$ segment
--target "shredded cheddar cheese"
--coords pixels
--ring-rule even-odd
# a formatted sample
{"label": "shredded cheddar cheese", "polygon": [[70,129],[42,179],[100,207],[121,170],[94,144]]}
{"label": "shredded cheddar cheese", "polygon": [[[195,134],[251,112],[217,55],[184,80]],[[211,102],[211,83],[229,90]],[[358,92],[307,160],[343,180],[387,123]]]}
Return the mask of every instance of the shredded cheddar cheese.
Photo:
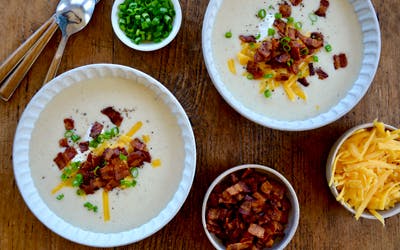
{"label": "shredded cheddar cheese", "polygon": [[143,123],[140,121],[138,122],[132,126],[132,127],[128,132],[127,134],[126,132],[126,136],[130,137],[132,136],[142,127]]}
{"label": "shredded cheddar cheese", "polygon": [[235,62],[234,59],[229,59],[227,63],[228,63],[228,67],[230,71],[232,74],[236,74]]}
{"label": "shredded cheddar cheese", "polygon": [[358,220],[363,212],[367,210],[379,220],[384,226],[384,220],[378,211],[386,210],[394,206],[400,199],[400,130],[389,131],[385,129],[384,123],[374,121],[374,127],[371,129],[361,129],[357,131],[344,142],[340,148],[333,164],[331,179],[329,183],[330,186],[334,185],[337,189],[339,194],[337,200],[345,203],[351,206],[356,211],[355,218]]}
{"label": "shredded cheddar cheese", "polygon": [[157,167],[161,166],[161,160],[159,159],[154,159],[151,163],[152,167]]}
{"label": "shredded cheddar cheese", "polygon": [[102,194],[103,206],[103,217],[104,215],[103,220],[105,221],[109,221],[110,219],[109,201],[109,196],[107,191],[103,190]]}

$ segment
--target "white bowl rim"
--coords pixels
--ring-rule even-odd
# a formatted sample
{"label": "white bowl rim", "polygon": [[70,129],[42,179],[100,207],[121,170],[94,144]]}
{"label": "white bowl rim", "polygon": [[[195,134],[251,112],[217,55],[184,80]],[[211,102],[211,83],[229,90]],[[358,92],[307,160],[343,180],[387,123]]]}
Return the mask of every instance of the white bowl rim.
{"label": "white bowl rim", "polygon": [[379,24],[375,10],[370,0],[366,1],[348,0],[353,6],[358,18],[363,32],[364,56],[358,78],[342,100],[326,112],[310,118],[302,120],[286,121],[267,117],[260,114],[245,106],[235,98],[225,85],[220,78],[212,56],[212,47],[211,43],[212,31],[212,27],[214,23],[216,14],[223,0],[210,0],[204,18],[202,32],[202,44],[203,54],[207,70],[212,81],[217,90],[226,102],[239,113],[246,118],[260,125],[274,129],[285,131],[302,131],[314,129],[322,127],[337,120],[349,112],[362,98],[366,93],[372,82],[377,70],[381,51],[381,34]]}
{"label": "white bowl rim", "polygon": [[295,234],[299,223],[300,212],[300,208],[296,192],[288,180],[280,173],[274,169],[270,167],[258,164],[243,164],[230,168],[219,175],[210,185],[204,197],[202,208],[202,220],[203,228],[209,240],[216,249],[221,250],[226,249],[216,242],[216,236],[208,231],[206,224],[206,214],[207,202],[211,193],[217,184],[232,173],[243,169],[252,168],[261,170],[266,172],[274,176],[282,182],[288,190],[291,198],[294,202],[291,202],[293,213],[292,224],[288,234],[282,239],[279,244],[271,249],[284,249],[288,245]]}
{"label": "white bowl rim", "polygon": [[[136,69],[121,65],[113,64],[92,64],[70,70],[58,76],[40,89],[28,104],[20,118],[15,134],[13,148],[13,163],[14,175],[17,185],[26,204],[34,215],[48,228],[62,237],[80,244],[95,247],[115,247],[130,244],[141,240],[157,232],[172,220],[183,205],[190,191],[194,178],[196,166],[196,150],[194,134],[189,120],[182,106],[169,90],[154,78]],[[171,199],[157,216],[140,226],[126,231],[115,233],[101,233],[84,230],[67,222],[54,213],[41,198],[30,173],[29,160],[29,143],[34,124],[41,112],[54,96],[70,85],[94,78],[109,76],[133,79],[129,77],[142,78],[141,84],[151,87],[152,91],[157,91],[162,99],[176,117],[178,123],[182,130],[182,137],[184,141],[185,152],[184,165],[182,172],[182,177],[175,193]]]}
{"label": "white bowl rim", "polygon": [[[339,194],[334,184],[333,183],[330,187],[329,184],[332,174],[332,169],[335,158],[340,148],[345,141],[346,140],[357,131],[361,129],[370,128],[374,127],[374,123],[364,123],[353,127],[344,132],[337,140],[333,145],[330,151],[327,159],[326,168],[326,180],[330,190],[335,199]],[[382,211],[377,211],[383,218],[387,218],[395,215],[400,213],[400,203],[394,207],[388,210]],[[360,217],[367,219],[378,220],[375,216],[371,214],[368,211],[364,211]],[[355,215],[356,211],[348,204],[346,202],[340,201],[339,203],[346,209],[350,212]],[[391,125],[384,123],[385,128],[391,130],[396,130],[397,128]]]}
{"label": "white bowl rim", "polygon": [[182,21],[182,13],[181,6],[178,0],[169,0],[174,4],[175,15],[173,23],[173,28],[169,36],[158,43],[144,43],[136,44],[131,41],[119,27],[118,22],[118,6],[126,0],[115,0],[112,7],[111,16],[111,21],[114,32],[119,39],[127,46],[136,50],[143,51],[154,51],[162,48],[166,46],[175,38],[179,31]]}

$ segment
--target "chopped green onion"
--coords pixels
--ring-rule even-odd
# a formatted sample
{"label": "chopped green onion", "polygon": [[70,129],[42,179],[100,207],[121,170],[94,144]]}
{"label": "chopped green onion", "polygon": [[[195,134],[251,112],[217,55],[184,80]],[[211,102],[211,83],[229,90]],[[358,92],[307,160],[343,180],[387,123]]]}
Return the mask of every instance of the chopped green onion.
{"label": "chopped green onion", "polygon": [[231,31],[229,31],[225,33],[225,37],[227,38],[231,38],[232,36],[232,35]]}
{"label": "chopped green onion", "polygon": [[274,36],[275,32],[275,29],[271,28],[269,28],[268,31],[268,36]]}
{"label": "chopped green onion", "polygon": [[71,140],[74,142],[75,142],[79,141],[81,137],[78,135],[74,134],[71,136]]}
{"label": "chopped green onion", "polygon": [[145,41],[155,42],[159,42],[168,37],[172,30],[174,19],[176,15],[173,4],[170,0],[158,0],[160,1],[152,0],[124,0],[118,7],[118,23],[120,28],[131,41],[137,44],[139,44]]}
{"label": "chopped green onion", "polygon": [[293,65],[294,61],[293,58],[290,58],[287,62],[287,64],[289,67]]}
{"label": "chopped green onion", "polygon": [[77,187],[81,185],[83,181],[83,178],[82,173],[81,175],[80,173],[76,175],[72,183],[73,188],[74,187]]}
{"label": "chopped green onion", "polygon": [[98,207],[89,202],[85,202],[87,203],[84,203],[84,207],[86,207],[88,211],[90,211],[97,212],[98,208]]}
{"label": "chopped green onion", "polygon": [[261,34],[257,34],[255,37],[258,41],[259,38],[260,40]]}
{"label": "chopped green onion", "polygon": [[318,56],[314,55],[313,56],[312,58],[314,62],[318,62],[319,60]]}
{"label": "chopped green onion", "polygon": [[325,50],[328,52],[331,52],[332,50],[332,46],[329,44],[325,46]]}
{"label": "chopped green onion", "polygon": [[311,21],[312,25],[318,20],[318,16],[316,14],[312,13],[311,12],[308,16]]}
{"label": "chopped green onion", "polygon": [[55,198],[58,200],[62,200],[64,198],[64,194],[60,194]]}
{"label": "chopped green onion", "polygon": [[296,22],[294,25],[294,27],[298,30],[302,29],[302,23],[300,22]]}
{"label": "chopped green onion", "polygon": [[81,189],[77,189],[76,194],[79,196],[81,196],[85,194],[85,192]]}
{"label": "chopped green onion", "polygon": [[304,55],[308,55],[309,53],[309,49],[306,47],[305,47],[300,50],[300,54],[304,56]]}
{"label": "chopped green onion", "polygon": [[119,128],[118,127],[114,127],[110,130],[112,137],[113,137],[117,136],[119,133]]}
{"label": "chopped green onion", "polygon": [[287,17],[287,24],[290,24],[294,22],[294,18],[292,17]]}
{"label": "chopped green onion", "polygon": [[70,165],[73,170],[75,170],[79,169],[81,162],[79,161],[74,161],[76,162],[71,162]]}
{"label": "chopped green onion", "polygon": [[282,18],[282,14],[280,13],[275,13],[275,16],[274,14],[275,19],[279,19]]}
{"label": "chopped green onion", "polygon": [[285,52],[289,52],[291,50],[291,46],[286,43],[282,45],[283,49]]}
{"label": "chopped green onion", "polygon": [[251,80],[255,78],[254,77],[253,75],[249,73],[248,75],[247,73],[247,79]]}
{"label": "chopped green onion", "polygon": [[273,5],[269,5],[268,8],[270,10],[275,9]]}
{"label": "chopped green onion", "polygon": [[100,166],[96,166],[94,170],[93,171],[94,175],[98,176],[97,175],[97,172],[99,168],[100,170]]}
{"label": "chopped green onion", "polygon": [[269,73],[270,74],[265,74],[263,77],[263,78],[268,79],[273,77],[273,74]]}
{"label": "chopped green onion", "polygon": [[266,89],[264,92],[264,96],[267,98],[270,98],[272,95],[272,93],[270,89]]}
{"label": "chopped green onion", "polygon": [[290,37],[287,36],[282,38],[281,37],[280,42],[282,45],[287,44],[291,41]]}
{"label": "chopped green onion", "polygon": [[128,157],[127,159],[127,156],[121,153],[119,155],[120,160],[125,161],[127,161]]}
{"label": "chopped green onion", "polygon": [[261,19],[264,19],[266,16],[266,10],[264,9],[260,9],[258,12],[257,16]]}
{"label": "chopped green onion", "polygon": [[137,178],[139,173],[139,171],[137,167],[132,167],[134,168],[131,168],[130,172],[131,170],[131,173],[132,177]]}
{"label": "chopped green onion", "polygon": [[64,137],[66,138],[70,138],[74,133],[73,130],[68,130],[64,133]]}
{"label": "chopped green onion", "polygon": [[136,186],[137,183],[136,180],[132,180],[132,181],[124,179],[122,179],[121,181],[120,179],[120,184],[125,187],[127,188]]}

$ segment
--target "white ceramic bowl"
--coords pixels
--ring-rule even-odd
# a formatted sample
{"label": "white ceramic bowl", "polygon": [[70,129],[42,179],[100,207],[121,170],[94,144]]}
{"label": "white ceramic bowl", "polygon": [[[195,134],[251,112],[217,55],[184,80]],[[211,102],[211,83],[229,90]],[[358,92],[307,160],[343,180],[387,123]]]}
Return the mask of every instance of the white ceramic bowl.
{"label": "white ceramic bowl", "polygon": [[[261,95],[248,97],[245,104],[244,101],[243,93],[247,91],[254,91],[258,93],[257,87],[250,88],[247,79],[237,81],[246,85],[242,92],[238,90],[232,91],[233,88],[239,88],[232,86],[228,87],[224,80],[226,74],[232,74],[227,70],[221,68],[227,68],[227,63],[218,62],[218,66],[213,53],[214,37],[221,33],[213,34],[214,26],[216,22],[217,16],[224,1],[230,0],[210,0],[204,19],[202,33],[202,42],[203,54],[208,72],[215,87],[228,104],[247,119],[264,126],[275,129],[289,131],[300,131],[313,129],[321,127],[335,121],[351,110],[361,99],[367,91],[373,79],[376,72],[379,60],[381,47],[380,32],[379,24],[372,3],[368,0],[364,1],[348,0],[352,7],[361,27],[362,37],[360,46],[363,46],[361,68],[357,79],[347,92],[343,93],[344,97],[331,107],[314,115],[309,116],[308,118],[280,119],[270,116],[265,115],[259,110],[271,108],[267,105],[264,107],[255,109],[253,105],[261,101],[254,99]],[[248,4],[256,6],[265,6],[264,1],[255,1]],[[252,29],[253,24],[242,23],[248,29]],[[308,13],[304,14],[305,21],[309,21],[307,18]],[[262,25],[257,25],[261,33]],[[276,109],[281,108],[279,105],[275,104]],[[235,33],[231,39],[239,35]],[[256,13],[258,7],[255,7],[254,13]],[[229,53],[223,50],[219,53]],[[232,15],[232,19],[237,17]],[[235,81],[230,78],[230,82]],[[307,88],[303,90],[307,93]],[[292,109],[291,113],[296,113]],[[321,93],[322,96],[327,93]],[[279,111],[274,112],[279,114]]]}
{"label": "white ceramic bowl", "polygon": [[160,49],[164,47],[170,43],[176,36],[180,28],[182,20],[182,12],[179,0],[171,0],[172,4],[173,3],[176,15],[175,15],[173,23],[173,28],[169,36],[158,43],[149,42],[145,42],[138,44],[136,44],[130,40],[120,28],[118,22],[118,6],[125,1],[123,0],[115,0],[112,9],[111,15],[111,19],[112,25],[114,32],[121,41],[126,45],[131,48],[142,51],[152,51]]}
{"label": "white ceramic bowl", "polygon": [[[332,176],[332,170],[335,159],[338,152],[343,143],[352,135],[357,131],[361,129],[370,128],[374,127],[373,123],[366,123],[354,127],[348,130],[336,141],[332,147],[328,156],[326,167],[326,178],[328,186]],[[387,218],[395,215],[400,213],[400,202],[390,209],[382,211],[378,211],[383,218]],[[340,204],[350,212],[355,215],[356,211],[348,204],[340,200]],[[361,215],[362,218],[371,219],[378,219],[371,214],[367,211],[364,211]],[[335,198],[339,195],[338,191],[333,183],[330,187],[331,192]],[[389,130],[395,130],[396,128],[390,125],[385,124],[385,128]]]}
{"label": "white ceramic bowl", "polygon": [[[98,247],[113,247],[136,242],[149,236],[161,229],[176,215],[186,199],[191,187],[194,178],[196,163],[196,153],[194,135],[188,117],[176,98],[159,82],[145,73],[125,66],[109,64],[95,64],[76,68],[60,75],[40,89],[29,103],[22,115],[17,128],[13,148],[13,164],[15,178],[19,189],[27,205],[35,216],[46,226],[54,232],[67,239],[81,244]],[[84,229],[68,222],[62,214],[63,210],[62,204],[52,210],[44,200],[56,200],[52,197],[47,198],[52,187],[46,192],[40,191],[37,185],[40,178],[33,178],[30,154],[31,142],[36,125],[42,122],[41,113],[45,113],[48,107],[58,107],[61,116],[65,117],[65,112],[70,109],[71,103],[79,103],[80,109],[85,109],[82,103],[88,99],[81,100],[81,93],[86,91],[91,100],[96,100],[92,104],[97,111],[97,105],[108,105],[115,103],[114,98],[134,100],[137,93],[114,91],[119,85],[113,84],[112,78],[122,78],[126,87],[134,84],[136,90],[150,91],[145,93],[151,93],[156,96],[157,105],[161,105],[163,112],[171,112],[171,121],[176,120],[173,131],[178,132],[174,137],[180,141],[182,155],[179,159],[176,183],[169,183],[177,187],[170,192],[171,199],[160,206],[160,211],[154,212],[155,216],[137,226],[129,226],[122,231],[100,232],[93,230]],[[86,86],[92,78],[98,83],[103,79],[110,82],[109,87],[93,92],[88,90],[93,90],[95,86],[86,89],[81,86]],[[173,171],[163,164],[159,167],[154,169],[154,173],[158,173],[158,178],[171,179],[165,174]],[[43,167],[48,167],[47,172],[56,172],[54,182],[59,183],[60,171],[56,168],[51,168],[52,154],[48,163],[43,161]],[[55,114],[56,118],[52,118],[58,125],[59,115]],[[77,95],[69,96],[63,93],[77,93]],[[44,128],[57,131],[53,126]],[[140,103],[136,102],[136,109],[141,107]],[[66,101],[59,106],[58,100]],[[128,204],[135,207],[135,201]],[[57,146],[57,139],[52,145]],[[128,121],[135,118],[127,117]],[[91,115],[85,113],[85,118]],[[75,89],[79,92],[70,92]],[[45,123],[50,122],[46,118]],[[165,167],[164,170],[156,170]],[[51,102],[57,100],[56,104]],[[147,187],[146,192],[151,188]],[[125,194],[120,197],[127,197]],[[131,103],[126,108],[131,107]],[[168,131],[163,129],[159,131]]]}
{"label": "white ceramic bowl", "polygon": [[202,221],[203,227],[208,238],[214,247],[219,250],[223,250],[227,248],[222,244],[221,240],[212,233],[209,232],[207,228],[206,219],[207,202],[211,193],[217,184],[224,180],[224,179],[232,173],[245,169],[249,168],[253,168],[262,173],[266,175],[269,179],[277,181],[285,186],[287,190],[286,193],[291,205],[291,210],[289,214],[289,219],[288,223],[285,227],[284,231],[285,235],[280,241],[275,243],[271,249],[284,249],[289,243],[293,237],[297,229],[298,223],[299,223],[300,211],[299,205],[296,193],[295,191],[289,182],[285,177],[275,170],[269,167],[255,164],[246,164],[234,167],[227,170],[221,174],[212,182],[205,195],[202,207]]}

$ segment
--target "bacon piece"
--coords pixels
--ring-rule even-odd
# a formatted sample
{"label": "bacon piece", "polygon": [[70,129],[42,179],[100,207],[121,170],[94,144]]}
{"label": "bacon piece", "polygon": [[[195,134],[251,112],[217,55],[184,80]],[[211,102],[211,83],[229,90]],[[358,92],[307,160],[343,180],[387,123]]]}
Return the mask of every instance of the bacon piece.
{"label": "bacon piece", "polygon": [[248,61],[246,68],[247,71],[251,74],[252,74],[254,79],[257,79],[262,77],[263,76],[263,72],[261,68],[260,69],[256,62],[252,61]]}
{"label": "bacon piece", "polygon": [[262,227],[256,224],[253,223],[249,225],[248,231],[249,233],[259,238],[263,238],[264,236],[265,229]]}
{"label": "bacon piece", "polygon": [[90,137],[95,138],[99,135],[100,135],[104,126],[100,123],[96,121],[92,126],[90,132]]}
{"label": "bacon piece", "polygon": [[123,118],[119,112],[117,111],[112,107],[108,107],[101,110],[101,114],[102,113],[108,117],[111,121],[114,124],[118,127],[120,126],[123,120]]}
{"label": "bacon piece", "polygon": [[320,68],[317,68],[315,71],[318,76],[318,78],[322,80],[327,78],[328,76],[329,75]]}
{"label": "bacon piece", "polygon": [[240,35],[239,38],[242,42],[249,43],[255,43],[256,41],[256,37],[252,35]]}
{"label": "bacon piece", "polygon": [[134,150],[135,151],[142,151],[147,150],[146,148],[146,144],[141,141],[140,139],[136,138],[134,139],[130,142],[130,143],[132,147]]}
{"label": "bacon piece", "polygon": [[281,16],[285,18],[291,16],[291,6],[285,2],[279,5],[279,12],[283,15]]}
{"label": "bacon piece", "polygon": [[261,45],[257,50],[254,56],[254,62],[257,62],[266,61],[270,60],[272,53],[272,43],[269,41],[263,41]]}
{"label": "bacon piece", "polygon": [[119,181],[130,175],[130,173],[128,165],[126,162],[118,158],[113,158],[111,161],[112,166],[113,164],[114,175],[114,179],[117,181]]}
{"label": "bacon piece", "polygon": [[290,0],[291,4],[294,6],[295,6],[299,5],[302,1],[303,0]]}
{"label": "bacon piece", "polygon": [[248,243],[244,243],[238,242],[239,243],[234,243],[227,245],[226,250],[238,250],[249,249],[251,246],[252,245]]}
{"label": "bacon piece", "polygon": [[249,189],[244,182],[239,182],[230,187],[225,190],[227,192],[232,196],[236,195],[242,192],[247,192],[251,191]]}
{"label": "bacon piece", "polygon": [[63,138],[59,140],[59,146],[62,147],[68,147],[69,146],[68,141],[68,139],[67,138]]}
{"label": "bacon piece", "polygon": [[318,16],[322,17],[326,17],[326,12],[329,6],[329,1],[327,0],[320,0],[320,5],[319,7],[314,13]]}
{"label": "bacon piece", "polygon": [[280,19],[275,19],[273,25],[278,31],[279,35],[283,37],[283,35],[284,37],[286,33],[286,29],[287,23]]}
{"label": "bacon piece", "polygon": [[77,152],[74,147],[67,147],[63,153],[59,152],[55,158],[53,160],[56,164],[60,170],[61,170],[66,167],[75,156],[77,153]]}
{"label": "bacon piece", "polygon": [[308,65],[309,71],[310,76],[316,75],[315,74],[315,72],[313,63],[309,63]]}
{"label": "bacon piece", "polygon": [[73,130],[74,128],[74,120],[70,118],[65,118],[64,121],[64,126],[66,130]]}
{"label": "bacon piece", "polygon": [[333,57],[335,71],[336,70],[340,68],[345,68],[347,65],[348,64],[346,54],[342,53],[338,54],[340,55],[334,55]]}
{"label": "bacon piece", "polygon": [[287,81],[289,79],[289,75],[284,73],[281,73],[277,75],[277,77],[276,75],[274,79],[277,81]]}
{"label": "bacon piece", "polygon": [[302,85],[306,87],[309,86],[309,83],[305,77],[301,77],[303,78],[299,78],[297,81],[301,83]]}
{"label": "bacon piece", "polygon": [[80,142],[78,145],[81,152],[82,153],[87,152],[85,151],[89,150],[89,141],[84,141],[86,142]]}

